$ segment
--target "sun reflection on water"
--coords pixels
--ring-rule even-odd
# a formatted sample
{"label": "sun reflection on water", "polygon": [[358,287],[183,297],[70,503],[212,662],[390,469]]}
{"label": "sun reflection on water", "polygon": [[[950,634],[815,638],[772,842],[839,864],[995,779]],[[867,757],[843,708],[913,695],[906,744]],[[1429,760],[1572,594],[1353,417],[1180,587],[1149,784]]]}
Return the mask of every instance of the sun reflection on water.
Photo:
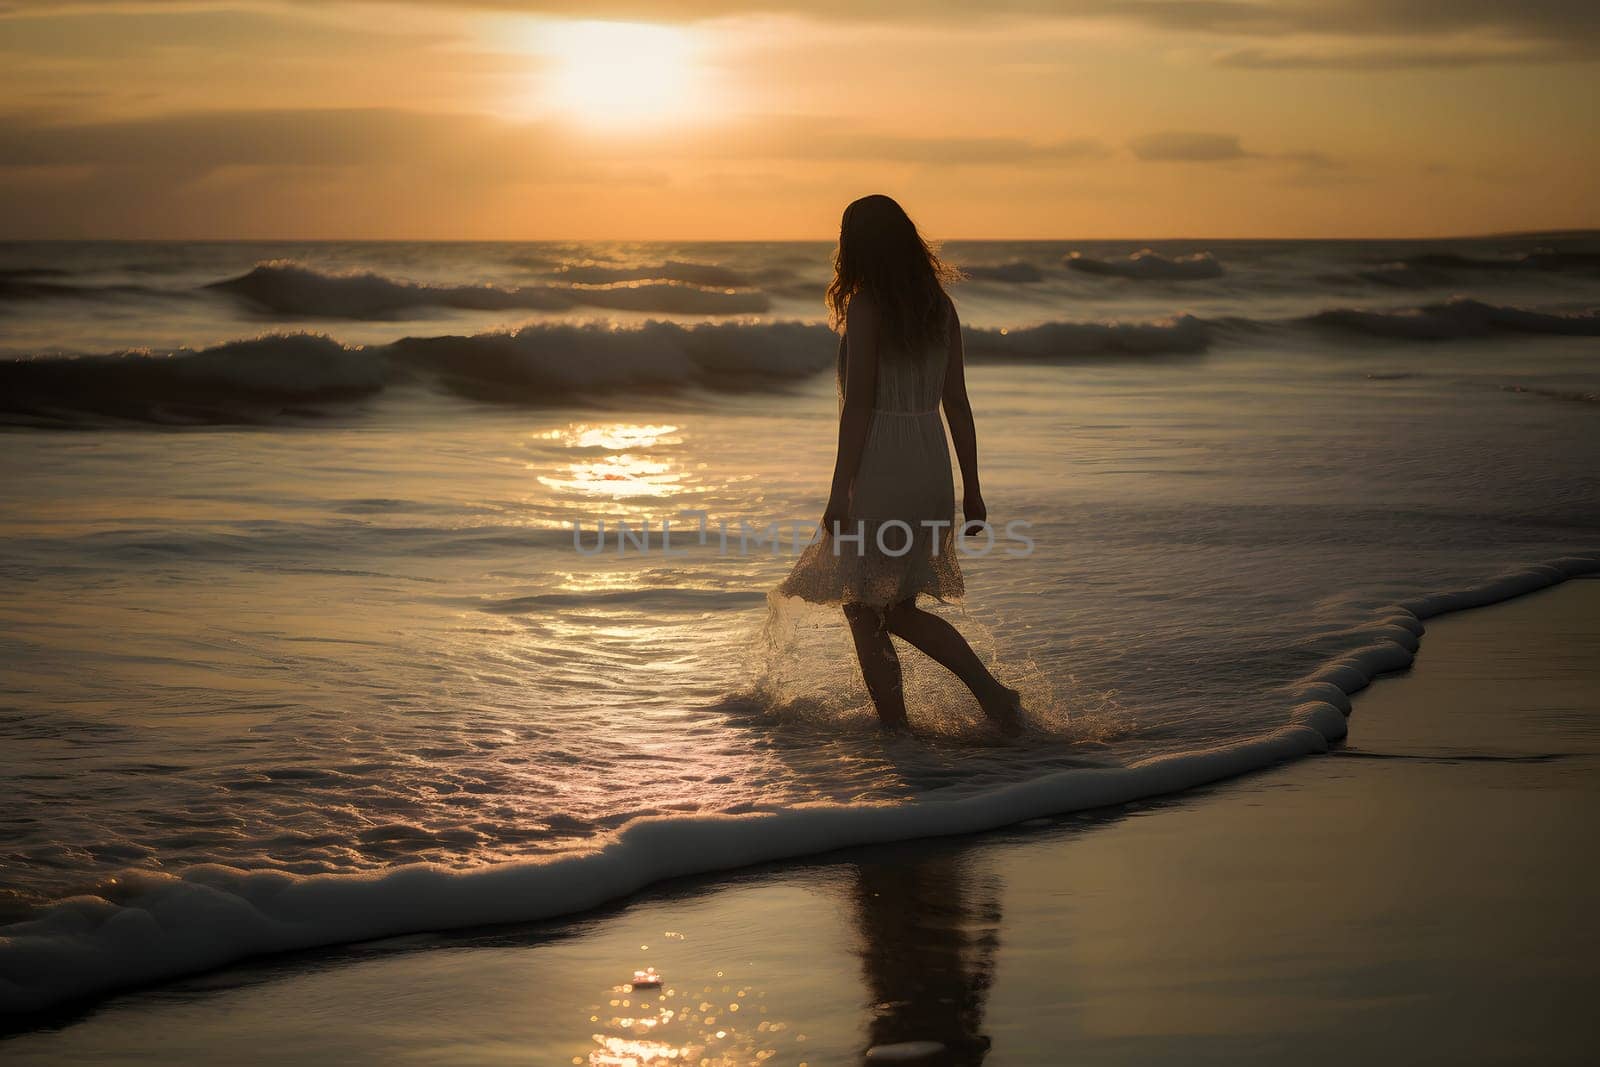
{"label": "sun reflection on water", "polygon": [[594,496],[609,496],[615,498],[646,496],[671,496],[685,491],[683,474],[675,472],[671,463],[653,460],[630,453],[606,456],[600,461],[567,465],[567,477],[538,476],[538,482],[552,489]]}
{"label": "sun reflection on water", "polygon": [[[675,462],[652,455],[646,450],[682,444],[677,425],[659,424],[606,423],[598,424],[576,423],[534,435],[538,441],[554,443],[569,449],[600,450],[609,453],[592,459],[559,465],[560,474],[539,474],[539,483],[558,492],[615,499],[675,496],[688,490],[686,475],[678,471]],[[541,469],[544,464],[528,464],[530,469]]]}
{"label": "sun reflection on water", "polygon": [[555,442],[571,448],[597,448],[615,451],[681,444],[684,440],[678,433],[680,426],[663,424],[604,423],[598,424],[574,423],[566,427],[554,429],[535,435],[536,439]]}

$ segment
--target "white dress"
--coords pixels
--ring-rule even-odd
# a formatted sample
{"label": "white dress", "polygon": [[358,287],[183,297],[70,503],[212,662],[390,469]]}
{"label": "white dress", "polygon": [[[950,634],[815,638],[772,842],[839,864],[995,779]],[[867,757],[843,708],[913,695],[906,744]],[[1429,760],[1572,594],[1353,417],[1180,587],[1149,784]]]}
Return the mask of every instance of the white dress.
{"label": "white dress", "polygon": [[848,517],[837,540],[827,531],[803,552],[789,576],[778,586],[778,593],[821,604],[862,604],[879,610],[925,593],[945,602],[961,598],[964,582],[954,550],[954,488],[949,446],[940,412],[948,349],[942,342],[921,353],[888,350],[880,353],[874,405],[867,440],[849,500]]}

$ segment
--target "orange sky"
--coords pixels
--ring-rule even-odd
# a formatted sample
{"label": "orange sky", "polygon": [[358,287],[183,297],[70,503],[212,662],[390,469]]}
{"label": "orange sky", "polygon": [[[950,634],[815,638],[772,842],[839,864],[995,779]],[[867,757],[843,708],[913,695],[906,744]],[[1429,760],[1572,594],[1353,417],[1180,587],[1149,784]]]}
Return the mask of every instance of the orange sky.
{"label": "orange sky", "polygon": [[499,2],[102,2],[14,0],[0,15],[0,237],[615,238],[830,238],[846,200],[872,190],[893,193],[938,237],[1388,236],[1600,226],[1600,147],[1594,103],[1600,83],[1600,5],[1588,0],[1000,0],[980,19],[963,3]]}

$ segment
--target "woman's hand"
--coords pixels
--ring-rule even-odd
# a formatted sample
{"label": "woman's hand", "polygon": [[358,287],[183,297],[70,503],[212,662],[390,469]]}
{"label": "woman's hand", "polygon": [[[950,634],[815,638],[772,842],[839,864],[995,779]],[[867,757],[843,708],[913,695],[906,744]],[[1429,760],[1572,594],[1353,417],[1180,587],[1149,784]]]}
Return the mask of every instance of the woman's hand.
{"label": "woman's hand", "polygon": [[987,509],[980,492],[974,490],[965,494],[962,508],[964,519],[962,529],[967,530],[971,524],[987,522]]}
{"label": "woman's hand", "polygon": [[825,533],[831,536],[836,532],[836,528],[843,528],[848,519],[848,501],[847,497],[835,491],[830,497],[825,508],[821,523]]}

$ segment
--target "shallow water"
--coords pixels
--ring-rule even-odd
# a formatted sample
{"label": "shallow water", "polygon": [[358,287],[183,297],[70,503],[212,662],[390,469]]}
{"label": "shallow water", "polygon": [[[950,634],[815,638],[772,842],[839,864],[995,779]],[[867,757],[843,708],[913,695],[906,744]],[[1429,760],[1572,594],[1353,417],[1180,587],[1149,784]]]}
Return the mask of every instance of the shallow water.
{"label": "shallow water", "polygon": [[[1017,743],[991,737],[970,699],[928,664],[909,663],[915,740],[880,738],[833,613],[765,600],[793,557],[793,531],[815,521],[830,472],[833,438],[832,343],[818,323],[824,246],[0,245],[5,351],[52,358],[0,364],[8,396],[1,509],[0,770],[19,800],[0,809],[0,881],[11,918],[66,921],[48,902],[91,889],[120,908],[142,907],[172,883],[146,877],[206,864],[301,875],[370,873],[421,860],[465,871],[604,845],[633,819],[783,811],[802,801],[934,803],[1067,771],[1194,753],[1282,728],[1317,668],[1370,643],[1387,606],[1542,561],[1600,550],[1600,452],[1594,240],[1510,239],[1473,243],[1258,242],[1160,246],[1169,263],[1210,251],[1220,277],[1146,278],[1131,245],[953,245],[958,262],[1004,268],[962,287],[987,500],[994,522],[1025,521],[1034,551],[967,558],[968,602],[945,610],[1027,698],[1032,731]],[[574,277],[640,290],[656,310],[437,307],[468,285],[572,287]],[[310,318],[201,287],[289,257],[320,273],[265,295],[347,313]],[[683,286],[765,303],[760,316],[673,313]],[[616,520],[674,523],[673,553],[616,550]],[[335,337],[302,351],[270,337],[254,348],[165,355],[306,325]],[[737,546],[741,520],[758,530],[782,519],[785,548]],[[433,288],[365,279],[356,305],[332,273],[356,268]],[[1075,250],[1129,276],[1074,269],[1061,258]],[[155,351],[58,364],[59,356],[143,348]],[[591,545],[599,519],[614,530],[604,554],[582,554]],[[709,516],[708,544],[693,543],[694,510]]]}

